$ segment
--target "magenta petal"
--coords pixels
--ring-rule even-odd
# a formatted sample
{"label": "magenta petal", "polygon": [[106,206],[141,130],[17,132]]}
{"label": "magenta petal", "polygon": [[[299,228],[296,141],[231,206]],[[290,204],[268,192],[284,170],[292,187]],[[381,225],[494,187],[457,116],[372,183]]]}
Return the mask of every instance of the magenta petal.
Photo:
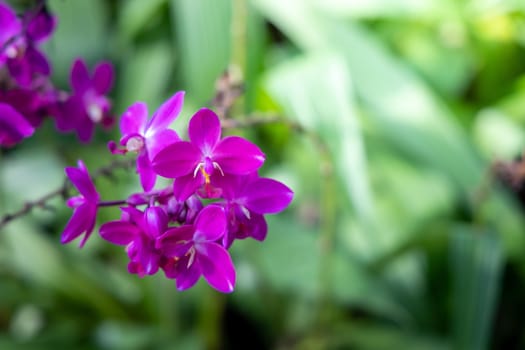
{"label": "magenta petal", "polygon": [[251,237],[259,241],[263,241],[266,237],[268,229],[267,223],[263,215],[252,213],[251,218],[245,222],[244,230],[246,235]]}
{"label": "magenta petal", "polygon": [[[75,209],[72,216],[66,225],[62,234],[61,239],[61,243],[65,244],[73,240],[85,232],[88,237],[91,234],[90,227],[92,228],[96,217],[96,207],[88,203],[85,203]],[[87,237],[81,242],[81,247],[87,238]]]}
{"label": "magenta petal", "polygon": [[8,104],[0,103],[0,146],[11,146],[19,142],[24,138],[31,136],[34,132],[34,128],[29,123],[21,114]]}
{"label": "magenta petal", "polygon": [[151,275],[155,274],[159,268],[160,256],[156,252],[149,249],[143,246],[139,251],[139,260],[146,274]]}
{"label": "magenta petal", "polygon": [[251,183],[245,195],[244,203],[248,209],[260,214],[272,214],[277,213],[285,209],[289,205],[293,198],[293,192],[285,185],[275,180],[266,178],[260,178]]}
{"label": "magenta petal", "polygon": [[23,58],[15,60],[9,60],[7,63],[10,75],[15,79],[17,83],[23,87],[30,88],[32,81],[32,73],[31,65],[25,55]]}
{"label": "magenta petal", "polygon": [[119,245],[127,245],[141,233],[140,229],[136,226],[128,222],[119,220],[120,221],[111,221],[104,224],[100,227],[99,232],[102,238],[114,244]]}
{"label": "magenta petal", "polygon": [[221,134],[221,128],[218,116],[211,110],[206,108],[203,108],[196,112],[189,122],[188,134],[191,141],[196,146],[206,155],[210,155],[214,147],[219,141]]}
{"label": "magenta petal", "polygon": [[47,76],[51,73],[51,69],[46,57],[42,53],[33,47],[31,46],[25,51],[25,58],[33,71],[38,72],[42,74]]}
{"label": "magenta petal", "polygon": [[195,230],[192,225],[184,225],[179,227],[173,228],[166,230],[164,234],[157,238],[155,245],[157,249],[161,250],[164,254],[170,257],[183,257],[193,245],[193,241],[192,241]]}
{"label": "magenta petal", "polygon": [[99,196],[92,181],[87,172],[77,168],[71,167],[66,167],[65,170],[66,174],[73,184],[78,190],[88,201],[93,202],[98,202]]}
{"label": "magenta petal", "polygon": [[185,257],[179,261],[176,266],[177,271],[176,282],[177,290],[182,291],[192,287],[197,282],[201,275],[201,269],[199,265],[195,261],[191,264],[189,264],[189,257]]}
{"label": "magenta petal", "polygon": [[3,28],[0,31],[0,45],[4,45],[6,41],[17,34],[21,34],[22,26],[21,22],[16,15],[16,13],[6,4],[0,1],[0,28]]}
{"label": "magenta petal", "polygon": [[49,13],[45,7],[36,14],[29,12],[24,19],[28,19],[26,31],[27,36],[33,41],[38,42],[47,39],[53,31],[56,26],[56,18]]}
{"label": "magenta petal", "polygon": [[216,243],[201,243],[195,246],[199,254],[197,258],[201,268],[202,274],[206,280],[212,287],[221,292],[228,293],[233,292],[235,285],[236,275],[234,266],[230,256],[224,247]]}
{"label": "magenta petal", "polygon": [[184,176],[178,177],[174,180],[173,187],[173,194],[176,199],[180,202],[182,202],[186,200],[200,188],[205,181],[202,173],[198,172],[195,177],[192,173]]}
{"label": "magenta petal", "polygon": [[171,123],[175,120],[181,111],[184,100],[184,93],[185,92],[181,91],[174,94],[171,98],[161,105],[157,111],[153,114],[152,118],[148,124],[146,133],[146,137],[156,133],[161,130],[168,128]]}
{"label": "magenta petal", "polygon": [[178,134],[174,130],[168,129],[164,129],[149,137],[145,139],[149,157],[153,159],[156,154],[161,150],[167,146],[176,142],[180,141]]}
{"label": "magenta petal", "polygon": [[201,156],[201,152],[191,143],[184,141],[180,141],[169,145],[157,153],[157,154],[153,159],[152,165],[155,172],[160,175],[169,178],[174,178],[193,173],[199,163]]}
{"label": "magenta petal", "polygon": [[137,102],[132,105],[125,111],[121,117],[120,124],[120,128],[122,135],[137,134],[143,135],[144,133],[148,115],[147,105],[142,102]]}
{"label": "magenta petal", "polygon": [[137,158],[137,171],[139,175],[141,184],[145,192],[147,192],[153,189],[156,181],[156,173],[154,172],[147,154],[146,152],[141,152]]}
{"label": "magenta petal", "polygon": [[167,227],[168,223],[168,218],[163,208],[157,207],[150,207],[145,210],[145,222],[148,228],[147,232],[151,238],[155,238],[163,234]]}
{"label": "magenta petal", "polygon": [[76,59],[73,64],[71,72],[70,83],[73,89],[76,94],[83,94],[86,90],[90,88],[91,82],[86,64],[82,59]]}
{"label": "magenta petal", "polygon": [[201,210],[195,221],[195,227],[196,231],[194,237],[194,241],[213,241],[217,240],[223,236],[226,230],[226,216],[223,208],[219,206],[215,205],[210,205]]}
{"label": "magenta petal", "polygon": [[265,156],[257,146],[249,141],[237,136],[228,136],[218,143],[213,153],[213,158],[220,166],[223,172],[228,173],[242,175],[254,172],[264,164]]}
{"label": "magenta petal", "polygon": [[82,116],[81,118],[82,118],[80,122],[76,125],[76,132],[78,137],[80,141],[84,143],[88,143],[90,141],[93,136],[95,127],[94,123],[86,116]]}
{"label": "magenta petal", "polygon": [[114,73],[112,64],[108,62],[101,62],[96,66],[93,77],[93,86],[96,92],[97,92],[101,95],[105,95],[110,89],[113,83],[113,79]]}

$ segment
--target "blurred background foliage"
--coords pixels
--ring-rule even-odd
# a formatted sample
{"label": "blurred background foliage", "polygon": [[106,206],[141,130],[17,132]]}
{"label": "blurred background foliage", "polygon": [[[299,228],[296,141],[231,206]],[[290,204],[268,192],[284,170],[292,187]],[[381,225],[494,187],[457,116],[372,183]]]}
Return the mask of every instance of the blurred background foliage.
{"label": "blurred background foliage", "polygon": [[[287,183],[296,193],[290,209],[269,219],[269,234],[266,242],[240,241],[232,252],[238,275],[235,293],[223,296],[202,282],[182,294],[162,275],[141,279],[127,273],[125,253],[94,236],[83,249],[59,244],[59,236],[71,212],[58,198],[53,203],[55,211],[37,210],[3,228],[0,237],[0,349],[9,349],[421,349],[525,349],[525,229],[522,184],[525,166],[520,161],[525,139],[525,1],[514,0],[49,0],[50,8],[60,22],[52,40],[44,47],[54,66],[53,80],[66,89],[72,59],[82,55],[92,67],[100,59],[110,59],[116,66],[116,83],[111,95],[117,115],[136,100],[147,102],[151,111],[177,90],[187,90],[185,108],[173,127],[184,134],[186,121],[199,107],[210,104],[217,78],[229,67],[244,81],[246,91],[233,107],[233,119],[268,118],[278,122],[232,131],[256,141],[268,156],[262,173]],[[91,170],[111,162],[106,141],[119,138],[118,130],[97,133],[95,142],[83,146],[72,135],[58,135],[50,120],[31,138],[3,153],[0,162],[0,213],[11,212],[62,184],[64,168],[82,158]],[[104,199],[120,199],[139,189],[135,175],[120,170],[113,180],[98,178],[97,183]],[[99,222],[117,218],[118,210],[101,210]],[[32,4],[30,0],[11,1],[20,11]]]}

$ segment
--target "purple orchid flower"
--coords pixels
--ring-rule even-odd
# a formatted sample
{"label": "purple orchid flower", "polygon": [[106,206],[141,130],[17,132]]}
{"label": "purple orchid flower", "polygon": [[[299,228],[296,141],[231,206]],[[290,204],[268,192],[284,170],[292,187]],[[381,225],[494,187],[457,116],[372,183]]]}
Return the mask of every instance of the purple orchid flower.
{"label": "purple orchid flower", "polygon": [[38,50],[37,45],[49,37],[55,27],[56,23],[55,17],[51,16],[44,5],[40,5],[37,9],[26,14],[22,20],[17,17],[15,12],[4,3],[0,3],[0,39],[0,66],[7,65],[10,74],[21,87],[31,87],[35,74],[49,75],[51,71],[50,66],[45,56]]}
{"label": "purple orchid flower", "polygon": [[156,175],[151,166],[151,159],[162,149],[171,144],[180,140],[180,138],[174,130],[168,128],[173,121],[177,118],[182,108],[185,93],[181,91],[176,93],[157,110],[148,121],[148,114],[147,105],[142,102],[138,102],[129,107],[127,111],[122,115],[120,126],[121,132],[123,136],[120,141],[120,145],[125,148],[119,149],[113,141],[108,144],[110,151],[114,154],[118,153],[137,152],[137,171],[140,177],[141,185],[145,191],[149,191],[154,187],[156,180]]}
{"label": "purple orchid flower", "polygon": [[78,160],[78,168],[72,167],[66,167],[65,170],[67,176],[80,193],[80,195],[71,198],[67,201],[67,205],[75,210],[73,214],[66,226],[62,234],[61,241],[63,244],[68,243],[82,234],[85,234],[78,247],[83,247],[83,246],[91,234],[95,226],[98,204],[100,201],[100,197],[93,183],[88,171],[83,162]]}
{"label": "purple orchid flower", "polygon": [[56,122],[57,128],[61,131],[65,131],[76,130],[78,137],[83,142],[89,142],[93,135],[95,124],[100,123],[107,128],[112,125],[114,119],[110,113],[111,104],[108,98],[105,96],[111,88],[113,81],[113,68],[110,62],[101,62],[95,68],[91,78],[86,65],[82,59],[77,59],[73,64],[71,72],[70,83],[74,93],[63,103],[63,112],[56,115]]}
{"label": "purple orchid flower", "polygon": [[183,193],[188,194],[204,185],[204,191],[199,192],[205,197],[217,197],[221,194],[211,187],[211,182],[210,178],[214,173],[242,175],[256,171],[264,163],[265,157],[261,150],[254,144],[249,141],[237,136],[229,136],[221,139],[221,128],[220,121],[217,115],[209,109],[202,108],[190,119],[188,131],[190,141],[182,141],[171,144],[160,151],[153,159],[153,168],[157,174],[169,178],[177,178],[177,182],[183,182],[177,186],[185,187]]}
{"label": "purple orchid flower", "polygon": [[229,254],[225,248],[216,242],[225,234],[227,224],[223,208],[210,204],[199,213],[193,225],[186,225],[169,229],[157,239],[156,247],[166,255],[167,259],[163,266],[167,278],[175,278],[178,291],[185,290],[193,286],[202,275],[209,284],[217,290],[226,293],[232,292],[234,288],[236,275],[233,263]]}
{"label": "purple orchid flower", "polygon": [[30,136],[34,133],[34,127],[14,108],[8,104],[0,102],[0,146],[10,147],[20,142],[21,140]]}
{"label": "purple orchid flower", "polygon": [[230,175],[215,177],[212,182],[216,186],[221,188],[224,200],[222,204],[227,214],[228,224],[227,234],[223,237],[223,244],[225,248],[229,248],[235,239],[243,239],[249,237],[262,241],[266,238],[267,232],[267,224],[263,214],[275,214],[285,209],[291,202],[293,198],[293,191],[280,182],[272,179],[259,177],[256,173],[243,176],[234,176]]}
{"label": "purple orchid flower", "polygon": [[156,239],[167,229],[168,222],[168,218],[164,210],[160,207],[149,207],[143,212],[131,207],[127,208],[122,208],[125,219],[108,222],[102,225],[99,231],[102,238],[114,244],[126,246],[126,250],[130,259],[127,270],[131,273],[137,274],[141,277],[154,274],[158,271],[162,256],[160,252],[155,246]]}

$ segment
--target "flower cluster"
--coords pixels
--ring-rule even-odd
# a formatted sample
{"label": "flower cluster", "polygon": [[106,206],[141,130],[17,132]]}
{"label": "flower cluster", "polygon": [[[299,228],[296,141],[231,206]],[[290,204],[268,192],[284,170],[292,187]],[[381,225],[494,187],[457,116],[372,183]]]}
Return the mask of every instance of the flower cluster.
{"label": "flower cluster", "polygon": [[106,95],[111,88],[113,77],[113,68],[109,63],[103,62],[96,67],[91,78],[85,63],[81,58],[74,61],[71,71],[72,93],[56,89],[50,81],[51,65],[43,52],[39,50],[39,45],[51,36],[56,26],[56,18],[49,13],[45,0],[39,0],[37,6],[19,17],[8,5],[0,0],[0,147],[10,147],[32,135],[46,117],[54,117],[58,131],[75,131],[81,141],[87,142],[92,138],[94,124],[99,123],[105,126],[110,126],[113,119],[110,114],[110,103]]}
{"label": "flower cluster", "polygon": [[[183,140],[169,126],[177,118],[183,105],[184,93],[178,92],[166,102],[148,119],[147,105],[140,102],[133,104],[123,115],[120,122],[122,137],[119,143],[110,142],[108,146],[112,154],[123,154],[132,152],[137,155],[136,166],[143,192],[130,195],[126,200],[107,202],[101,200],[83,163],[79,162],[78,168],[66,168],[67,176],[81,194],[68,200],[68,204],[75,210],[62,235],[62,242],[66,243],[82,235],[81,247],[93,231],[98,207],[114,204],[121,205],[121,219],[103,223],[99,231],[101,237],[111,243],[124,246],[129,259],[128,271],[139,276],[151,275],[163,270],[167,278],[174,279],[179,290],[184,290],[193,286],[201,276],[214,288],[222,292],[232,292],[235,285],[235,269],[228,250],[235,240],[251,237],[260,241],[265,239],[268,228],[264,215],[277,213],[289,206],[294,193],[285,185],[275,180],[258,176],[258,171],[265,161],[265,156],[258,146],[247,140],[237,136],[222,137],[220,120],[212,110],[204,108],[197,111],[189,121],[188,140]],[[166,188],[155,189],[157,175],[173,180]]]}

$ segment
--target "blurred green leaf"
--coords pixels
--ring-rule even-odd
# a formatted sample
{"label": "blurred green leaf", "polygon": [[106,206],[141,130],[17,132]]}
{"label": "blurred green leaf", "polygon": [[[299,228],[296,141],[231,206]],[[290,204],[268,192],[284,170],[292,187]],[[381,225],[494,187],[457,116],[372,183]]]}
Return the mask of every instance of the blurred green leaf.
{"label": "blurred green leaf", "polygon": [[414,0],[355,0],[351,1],[339,0],[309,0],[313,5],[321,10],[336,16],[363,17],[422,17],[420,16],[430,17],[443,8],[447,1],[425,0],[426,1]]}
{"label": "blurred green leaf", "polygon": [[[330,151],[331,160],[341,182],[345,187],[345,191],[356,211],[358,218],[364,223],[372,223],[375,219],[374,209],[367,170],[366,157],[360,128],[353,103],[353,91],[346,67],[339,56],[327,53],[326,55],[314,55],[297,58],[274,68],[268,75],[267,84],[270,91],[283,105],[287,114],[296,119],[307,129],[319,135]],[[303,84],[296,84],[300,80]]]}
{"label": "blurred green leaf", "polygon": [[493,232],[462,226],[453,232],[451,239],[451,267],[453,282],[453,316],[452,323],[455,349],[464,349],[482,350],[488,348],[490,339],[490,332],[494,310],[498,298],[503,260],[503,253],[499,238]]}
{"label": "blurred green leaf", "polygon": [[215,81],[225,70],[228,66],[230,54],[230,38],[231,2],[227,0],[171,0],[170,5],[173,30],[177,39],[177,46],[180,50],[179,54],[180,72],[185,88],[192,93],[187,97],[200,104],[209,102],[213,95]]}
{"label": "blurred green leaf", "polygon": [[116,109],[118,113],[122,112],[135,101],[143,101],[147,103],[151,114],[167,97],[165,92],[168,85],[171,80],[173,57],[170,45],[167,40],[161,39],[160,40],[137,46],[129,56],[123,65],[120,79],[123,87],[119,91]]}
{"label": "blurred green leaf", "polygon": [[49,5],[52,12],[57,16],[58,22],[56,30],[50,40],[45,45],[45,50],[53,64],[53,72],[54,78],[62,84],[69,86],[69,74],[72,63],[75,58],[81,57],[90,64],[104,57],[111,43],[111,35],[108,34],[109,23],[108,2],[100,0],[78,0],[72,1],[54,0],[50,0]]}
{"label": "blurred green leaf", "polygon": [[468,141],[465,134],[454,120],[454,116],[423,82],[401,62],[396,59],[376,38],[357,24],[345,22],[317,13],[309,3],[295,0],[284,3],[276,0],[257,0],[256,3],[271,21],[275,23],[298,45],[306,52],[319,52],[334,51],[342,56],[347,65],[358,96],[362,99],[363,105],[369,112],[368,116],[382,135],[408,154],[415,157],[421,162],[432,166],[445,172],[464,190],[470,190],[474,184],[478,183],[481,170],[481,164],[472,146]]}
{"label": "blurred green leaf", "polygon": [[119,2],[123,5],[119,9],[119,18],[118,27],[120,36],[124,38],[128,42],[150,23],[154,21],[155,17],[163,6],[167,4],[168,0],[151,0],[147,1],[139,0],[128,0]]}

